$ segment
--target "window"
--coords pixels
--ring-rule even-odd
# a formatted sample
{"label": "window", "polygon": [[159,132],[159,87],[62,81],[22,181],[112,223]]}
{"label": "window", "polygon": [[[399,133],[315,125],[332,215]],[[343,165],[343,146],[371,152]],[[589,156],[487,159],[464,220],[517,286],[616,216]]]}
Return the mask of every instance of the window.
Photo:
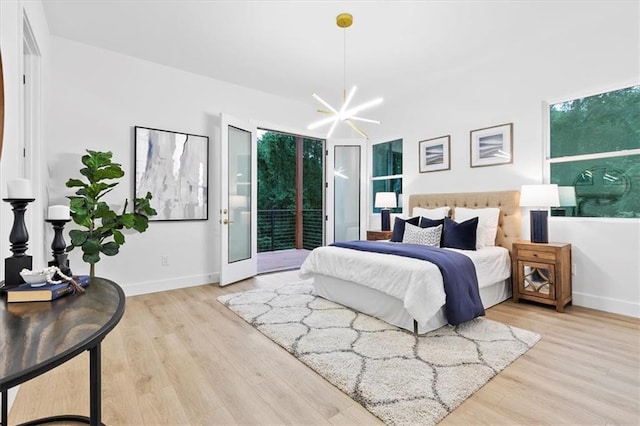
{"label": "window", "polygon": [[[372,179],[371,206],[374,206],[375,196],[377,192],[395,192],[397,197],[402,193],[402,175],[403,171],[402,146],[402,139],[392,141],[373,145],[372,150]],[[397,198],[398,207],[389,210],[393,213],[402,213],[401,199]],[[373,213],[380,213],[380,208],[373,207]]]}
{"label": "window", "polygon": [[552,215],[562,216],[640,218],[640,85],[613,91],[550,105],[550,169],[551,183],[559,184],[561,192],[561,207],[552,210]]}

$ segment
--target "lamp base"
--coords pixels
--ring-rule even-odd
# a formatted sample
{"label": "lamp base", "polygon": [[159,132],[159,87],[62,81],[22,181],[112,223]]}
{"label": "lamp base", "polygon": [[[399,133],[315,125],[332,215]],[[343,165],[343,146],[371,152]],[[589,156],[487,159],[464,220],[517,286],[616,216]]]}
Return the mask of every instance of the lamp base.
{"label": "lamp base", "polygon": [[530,213],[530,224],[531,242],[538,243],[548,243],[548,211],[544,210],[531,210]]}
{"label": "lamp base", "polygon": [[390,210],[388,209],[381,209],[381,230],[384,231],[389,231],[391,230],[390,223]]}

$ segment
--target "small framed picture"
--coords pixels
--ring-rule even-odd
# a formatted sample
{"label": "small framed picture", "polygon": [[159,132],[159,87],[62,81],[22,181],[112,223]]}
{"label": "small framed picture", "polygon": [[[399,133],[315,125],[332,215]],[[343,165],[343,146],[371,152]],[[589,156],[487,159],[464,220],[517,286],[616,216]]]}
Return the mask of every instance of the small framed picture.
{"label": "small framed picture", "polygon": [[437,171],[450,169],[450,135],[424,140],[419,142],[419,172],[421,173]]}
{"label": "small framed picture", "polygon": [[470,131],[470,167],[477,167],[497,165],[512,163],[513,159],[512,149],[513,147],[513,123],[499,125]]}

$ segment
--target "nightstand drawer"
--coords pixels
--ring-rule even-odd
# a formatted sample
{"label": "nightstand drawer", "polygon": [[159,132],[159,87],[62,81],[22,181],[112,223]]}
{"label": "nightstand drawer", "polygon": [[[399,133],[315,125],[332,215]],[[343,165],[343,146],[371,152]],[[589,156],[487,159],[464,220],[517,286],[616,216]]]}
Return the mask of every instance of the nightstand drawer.
{"label": "nightstand drawer", "polygon": [[538,250],[518,249],[517,254],[518,258],[522,259],[533,260],[545,260],[555,262],[556,258],[555,252],[550,252]]}

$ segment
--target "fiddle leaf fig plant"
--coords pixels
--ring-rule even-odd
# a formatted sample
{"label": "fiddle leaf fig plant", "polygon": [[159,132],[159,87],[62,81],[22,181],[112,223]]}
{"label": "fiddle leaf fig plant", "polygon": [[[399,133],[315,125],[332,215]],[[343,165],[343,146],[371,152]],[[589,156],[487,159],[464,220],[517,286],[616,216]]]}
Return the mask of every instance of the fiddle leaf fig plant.
{"label": "fiddle leaf fig plant", "polygon": [[81,160],[84,167],[80,169],[80,174],[84,176],[86,180],[70,178],[65,185],[70,188],[78,188],[74,196],[69,196],[71,219],[85,230],[74,229],[69,232],[71,243],[65,251],[69,252],[78,247],[82,248],[83,255],[83,261],[90,264],[90,275],[94,277],[95,263],[100,262],[100,255],[113,256],[119,253],[120,246],[126,242],[122,229],[133,229],[140,233],[145,232],[149,225],[149,217],[158,214],[150,205],[152,195],[149,191],[144,198],[135,198],[133,210],[127,213],[129,200],[125,199],[123,209],[118,215],[103,199],[119,182],[115,181],[125,176],[120,164],[112,162],[112,151],[104,152],[87,150],[87,154],[82,156]]}

